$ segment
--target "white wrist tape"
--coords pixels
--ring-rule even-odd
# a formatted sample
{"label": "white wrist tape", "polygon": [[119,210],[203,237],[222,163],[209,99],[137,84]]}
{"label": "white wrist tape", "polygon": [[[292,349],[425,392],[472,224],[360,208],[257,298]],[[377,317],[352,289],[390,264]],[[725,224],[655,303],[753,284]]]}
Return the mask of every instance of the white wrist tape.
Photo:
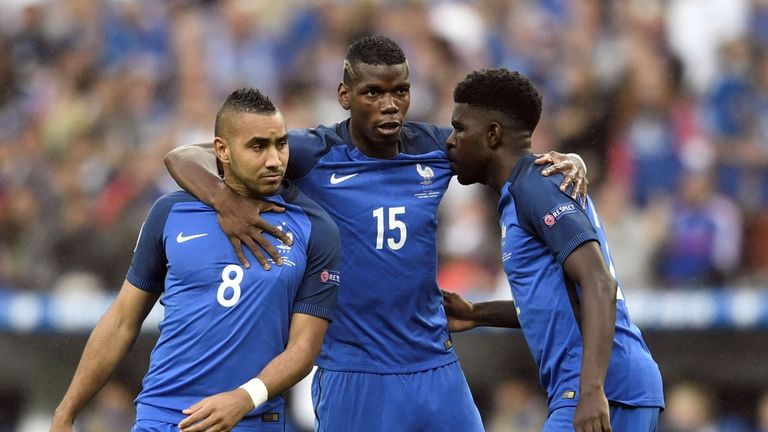
{"label": "white wrist tape", "polygon": [[583,160],[578,154],[574,153],[568,153],[568,156],[572,157],[579,160],[584,169],[584,174],[585,176],[587,172],[587,168],[586,165]]}
{"label": "white wrist tape", "polygon": [[240,386],[240,388],[244,389],[250,396],[253,402],[255,408],[259,407],[262,404],[268,400],[268,391],[263,381],[258,378],[255,378],[251,380]]}

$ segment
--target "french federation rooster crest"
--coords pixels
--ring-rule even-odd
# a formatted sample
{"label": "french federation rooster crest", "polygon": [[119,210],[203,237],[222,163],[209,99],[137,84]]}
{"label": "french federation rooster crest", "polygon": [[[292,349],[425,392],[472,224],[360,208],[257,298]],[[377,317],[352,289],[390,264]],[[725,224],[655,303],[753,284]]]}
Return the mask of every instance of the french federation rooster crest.
{"label": "french federation rooster crest", "polygon": [[[282,240],[279,240],[280,245],[277,245],[277,248],[281,250],[286,252],[291,250],[291,246],[289,246],[282,242]],[[287,225],[284,222],[276,228],[282,232],[284,231],[283,227]],[[293,240],[293,234],[290,232],[286,232],[286,234],[289,238],[292,242]]]}
{"label": "french federation rooster crest", "polygon": [[423,185],[430,185],[432,182],[432,178],[434,177],[434,173],[432,169],[428,166],[422,167],[422,164],[416,164],[416,168],[419,175],[424,179],[421,183]]}

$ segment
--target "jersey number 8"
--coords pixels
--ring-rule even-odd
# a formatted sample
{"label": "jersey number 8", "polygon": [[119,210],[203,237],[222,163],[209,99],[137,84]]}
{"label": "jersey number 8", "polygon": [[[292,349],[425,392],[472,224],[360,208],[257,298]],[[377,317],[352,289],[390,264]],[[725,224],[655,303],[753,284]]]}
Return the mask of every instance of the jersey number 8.
{"label": "jersey number 8", "polygon": [[[217,297],[218,303],[225,307],[232,307],[239,301],[241,294],[241,283],[244,275],[242,267],[238,265],[230,264],[225,267],[222,272],[222,283],[218,286]],[[230,298],[226,298],[225,295],[228,287],[232,289],[232,294]],[[234,278],[229,277],[234,273]]]}

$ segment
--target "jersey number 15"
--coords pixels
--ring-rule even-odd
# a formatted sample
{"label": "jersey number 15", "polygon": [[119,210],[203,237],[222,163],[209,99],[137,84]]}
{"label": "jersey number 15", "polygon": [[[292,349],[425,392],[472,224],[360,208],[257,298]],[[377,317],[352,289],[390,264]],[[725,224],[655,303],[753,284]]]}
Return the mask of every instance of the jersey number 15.
{"label": "jersey number 15", "polygon": [[[398,215],[405,214],[406,210],[403,206],[400,207],[392,207],[387,209],[388,217],[387,231],[399,231],[399,234],[396,234],[398,240],[395,240],[395,235],[387,237],[387,246],[393,250],[399,250],[404,246],[407,236],[407,226],[402,220],[398,220]],[[384,245],[385,223],[385,208],[381,207],[374,210],[372,214],[376,221],[377,226],[376,249],[383,249]]]}

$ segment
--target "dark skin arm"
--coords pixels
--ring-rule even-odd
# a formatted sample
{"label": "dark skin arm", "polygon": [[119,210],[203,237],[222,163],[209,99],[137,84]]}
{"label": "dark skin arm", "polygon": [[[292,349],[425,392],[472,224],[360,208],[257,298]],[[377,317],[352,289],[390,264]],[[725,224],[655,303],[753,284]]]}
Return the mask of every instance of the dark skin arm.
{"label": "dark skin arm", "polygon": [[[220,225],[232,244],[242,265],[247,268],[251,265],[243,255],[242,245],[245,244],[266,271],[271,268],[262,251],[266,251],[275,263],[282,265],[282,259],[274,246],[261,233],[265,232],[279,239],[284,243],[290,245],[291,241],[285,234],[259,216],[264,211],[281,212],[285,210],[274,204],[245,197],[235,192],[225,184],[218,175],[215,153],[211,143],[182,146],[173,150],[165,156],[164,161],[170,174],[179,185],[199,199],[217,210]],[[545,176],[561,172],[565,176],[560,187],[564,191],[573,183],[572,197],[586,196],[587,182],[585,175],[586,169],[580,159],[556,152],[550,152],[539,157],[536,164],[554,163],[542,172]]]}
{"label": "dark skin arm", "polygon": [[459,295],[450,291],[442,290],[444,302],[444,306],[448,320],[448,327],[451,332],[459,332],[469,330],[478,326],[482,326],[512,328],[520,328],[520,324],[518,318],[514,301],[495,301],[476,303],[469,302]]}
{"label": "dark skin arm", "polygon": [[268,271],[271,267],[262,251],[266,252],[278,266],[283,263],[276,248],[261,234],[265,232],[279,239],[284,243],[290,245],[292,240],[284,233],[261,218],[259,213],[268,211],[283,212],[283,208],[271,203],[246,197],[236,192],[226,185],[218,175],[217,161],[212,143],[183,146],[173,150],[165,156],[164,161],[169,172],[176,182],[183,188],[205,203],[216,209],[220,226],[231,242],[242,265],[247,268],[251,266],[243,253],[242,245],[245,244],[263,268]]}
{"label": "dark skin arm", "polygon": [[[611,354],[615,327],[617,283],[606,266],[598,242],[590,241],[583,244],[570,254],[563,266],[568,278],[582,287],[581,304],[583,351],[580,380],[580,397],[574,418],[574,427],[577,432],[596,431],[611,431],[608,401],[604,392],[604,383]],[[449,330],[453,332],[465,331],[478,326],[487,326],[520,328],[514,301],[497,301],[472,304],[453,292],[443,291],[444,304],[448,320]]]}
{"label": "dark skin arm", "polygon": [[580,395],[574,418],[574,427],[576,432],[599,431],[611,431],[608,401],[603,388],[613,346],[615,326],[617,284],[606,265],[598,241],[588,241],[577,248],[565,261],[563,266],[567,277],[581,287],[581,327],[583,350],[580,378]]}
{"label": "dark skin arm", "polygon": [[586,177],[586,167],[578,155],[574,154],[564,154],[553,151],[547,153],[538,155],[535,161],[536,165],[553,164],[542,171],[542,175],[547,176],[559,173],[563,173],[564,177],[559,187],[561,191],[565,192],[573,183],[573,188],[570,195],[573,199],[582,198],[580,202],[585,206],[588,185],[588,181]]}

